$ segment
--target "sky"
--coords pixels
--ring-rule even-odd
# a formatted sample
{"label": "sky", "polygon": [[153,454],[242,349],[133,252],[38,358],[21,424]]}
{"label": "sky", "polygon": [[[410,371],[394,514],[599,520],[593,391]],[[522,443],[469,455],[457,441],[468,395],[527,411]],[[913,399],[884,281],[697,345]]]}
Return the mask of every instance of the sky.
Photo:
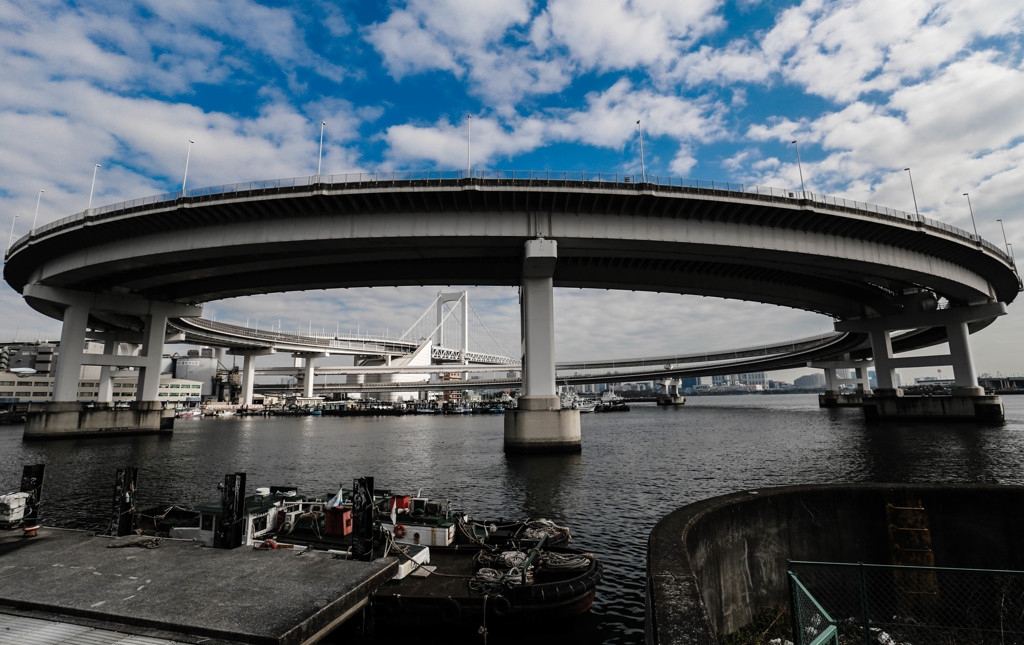
{"label": "sky", "polygon": [[[804,0],[631,0],[411,0],[386,3],[345,1],[143,0],[102,1],[0,0],[0,228],[18,238],[33,227],[97,206],[180,189],[288,177],[367,171],[465,169],[468,116],[472,115],[472,166],[477,169],[640,172],[640,120],[645,170],[652,174],[799,189],[802,174],[807,190],[908,210],[972,231],[971,208],[981,237],[1024,251],[1024,38],[1024,5],[1018,0]],[[638,357],[757,345],[831,331],[830,318],[767,305],[667,294],[556,290],[556,360]],[[207,303],[204,315],[226,322],[296,329],[389,330],[411,325],[443,287],[358,289],[270,295]],[[1012,304],[1009,314],[971,339],[978,372],[1024,374],[1024,315]],[[473,287],[470,298],[485,325],[505,348],[518,348],[518,296],[513,288]],[[33,312],[7,284],[0,285],[0,340],[59,338],[60,323]]]}

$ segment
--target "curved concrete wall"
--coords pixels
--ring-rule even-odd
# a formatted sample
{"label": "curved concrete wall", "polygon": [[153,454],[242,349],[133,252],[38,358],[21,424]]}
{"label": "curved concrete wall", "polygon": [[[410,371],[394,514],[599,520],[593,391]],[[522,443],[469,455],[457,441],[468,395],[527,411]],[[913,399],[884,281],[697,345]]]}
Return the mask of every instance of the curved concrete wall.
{"label": "curved concrete wall", "polygon": [[885,503],[910,498],[920,499],[927,512],[936,566],[1023,570],[1024,550],[1014,547],[1024,533],[1024,514],[1018,511],[1024,499],[1024,486],[863,484],[772,488],[717,497],[681,508],[662,519],[651,533],[648,546],[647,643],[662,645],[714,645],[718,633],[728,634],[745,625],[762,609],[788,603],[786,560],[890,563]]}

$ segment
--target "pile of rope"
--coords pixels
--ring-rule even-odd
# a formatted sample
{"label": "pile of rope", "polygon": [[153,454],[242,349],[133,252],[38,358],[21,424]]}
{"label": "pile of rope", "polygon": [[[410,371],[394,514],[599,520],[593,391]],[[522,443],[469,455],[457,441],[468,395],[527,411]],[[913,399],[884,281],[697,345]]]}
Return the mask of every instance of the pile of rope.
{"label": "pile of rope", "polygon": [[543,566],[549,569],[585,569],[589,567],[593,558],[592,554],[580,554],[549,552],[543,552],[540,557],[540,561]]}
{"label": "pile of rope", "polygon": [[566,538],[571,537],[568,527],[560,526],[550,520],[544,519],[539,519],[535,520],[530,520],[526,522],[522,535],[523,539],[538,540],[542,537],[546,536],[549,541],[556,536],[565,535]]}
{"label": "pile of rope", "polygon": [[[479,567],[473,580],[469,583],[470,589],[483,593],[499,593],[504,589],[523,584],[524,578],[523,569],[530,555],[522,551],[481,551],[474,556],[474,563]],[[532,583],[533,579],[532,567],[526,570],[526,584]]]}

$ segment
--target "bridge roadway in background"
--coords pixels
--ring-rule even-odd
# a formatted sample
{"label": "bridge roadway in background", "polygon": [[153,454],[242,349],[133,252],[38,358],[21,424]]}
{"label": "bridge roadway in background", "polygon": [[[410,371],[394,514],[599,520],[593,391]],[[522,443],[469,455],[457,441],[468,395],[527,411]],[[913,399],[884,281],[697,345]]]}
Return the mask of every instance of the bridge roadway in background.
{"label": "bridge roadway in background", "polygon": [[[558,255],[553,278],[555,286],[671,292],[764,302],[821,313],[838,321],[928,311],[938,303],[951,308],[1014,301],[1021,284],[1010,258],[997,247],[965,231],[917,215],[819,195],[714,182],[625,182],[623,177],[582,173],[501,174],[467,177],[408,173],[280,180],[189,191],[185,196],[164,195],[95,209],[44,225],[16,241],[8,252],[3,277],[38,311],[60,320],[64,306],[49,295],[61,291],[135,296],[145,301],[197,304],[229,297],[296,290],[395,285],[518,285],[522,276],[524,242],[538,237],[557,240]],[[145,324],[141,316],[96,305],[89,313],[89,328],[95,331],[140,331]],[[925,324],[906,337],[903,350],[945,342],[946,329]],[[872,353],[865,334],[850,334],[835,346],[836,356],[867,357]],[[970,323],[971,332],[992,323],[996,315]]]}

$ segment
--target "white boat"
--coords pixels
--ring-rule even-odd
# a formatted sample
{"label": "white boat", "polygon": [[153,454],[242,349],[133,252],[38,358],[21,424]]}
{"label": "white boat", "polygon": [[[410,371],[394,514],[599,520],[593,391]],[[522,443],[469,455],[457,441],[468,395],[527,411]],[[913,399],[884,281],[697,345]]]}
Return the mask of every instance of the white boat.
{"label": "white boat", "polygon": [[189,408],[182,409],[177,411],[176,416],[178,418],[188,418],[201,417],[203,413],[201,409],[197,407]]}
{"label": "white boat", "polygon": [[4,495],[0,495],[0,528],[7,529],[15,528],[20,525],[26,511],[28,502],[31,494],[27,492],[15,492]]}
{"label": "white boat", "polygon": [[577,410],[582,413],[594,412],[597,406],[598,402],[592,399],[587,399],[579,397],[575,390],[568,390],[562,393],[561,397],[561,405],[563,409],[572,409]]}

